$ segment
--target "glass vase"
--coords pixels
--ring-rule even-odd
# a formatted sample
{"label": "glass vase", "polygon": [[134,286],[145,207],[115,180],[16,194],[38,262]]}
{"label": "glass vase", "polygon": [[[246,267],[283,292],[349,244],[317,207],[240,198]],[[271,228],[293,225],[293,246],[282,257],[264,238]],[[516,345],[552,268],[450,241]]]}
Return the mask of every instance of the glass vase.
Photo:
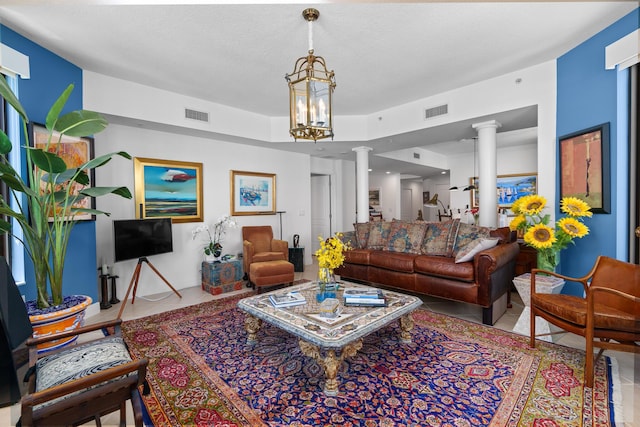
{"label": "glass vase", "polygon": [[555,272],[557,266],[559,262],[559,252],[554,250],[547,249],[537,250],[537,268],[548,271]]}
{"label": "glass vase", "polygon": [[322,302],[327,298],[335,298],[336,293],[335,288],[335,279],[332,270],[328,268],[319,268],[318,275],[318,282],[317,294],[316,298],[318,302]]}

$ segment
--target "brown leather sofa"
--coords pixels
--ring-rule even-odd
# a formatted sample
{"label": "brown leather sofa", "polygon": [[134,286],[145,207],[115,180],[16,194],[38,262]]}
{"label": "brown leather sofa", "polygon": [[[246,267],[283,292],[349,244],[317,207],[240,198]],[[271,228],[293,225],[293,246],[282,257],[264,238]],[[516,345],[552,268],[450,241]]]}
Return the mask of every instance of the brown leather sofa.
{"label": "brown leather sofa", "polygon": [[[479,305],[483,308],[483,324],[492,325],[506,310],[508,295],[515,272],[515,263],[519,250],[515,235],[508,228],[490,229],[461,224],[458,219],[436,223],[413,222],[424,224],[414,229],[424,228],[423,239],[419,238],[420,232],[403,230],[402,221],[387,223],[388,232],[380,231],[385,226],[367,225],[380,228],[369,237],[361,230],[368,227],[364,224],[356,224],[356,231],[345,233],[345,239],[350,240],[353,249],[346,252],[344,265],[335,271],[342,278],[437,297]],[[477,242],[490,242],[493,247],[486,249]],[[377,235],[377,244],[368,244],[361,241],[373,239]],[[433,245],[434,237],[440,240],[441,246]],[[402,238],[392,243],[394,233]],[[471,245],[478,252],[473,255]],[[464,255],[471,259],[464,262]]]}

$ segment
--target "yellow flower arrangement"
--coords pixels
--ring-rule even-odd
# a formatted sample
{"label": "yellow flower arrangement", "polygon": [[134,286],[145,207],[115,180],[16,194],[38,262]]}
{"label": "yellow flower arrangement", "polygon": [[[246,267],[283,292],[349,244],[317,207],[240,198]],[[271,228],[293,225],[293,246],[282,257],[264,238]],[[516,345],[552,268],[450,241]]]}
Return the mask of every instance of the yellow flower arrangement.
{"label": "yellow flower arrangement", "polygon": [[572,197],[566,197],[561,200],[561,211],[567,215],[556,222],[555,226],[550,224],[550,215],[542,212],[546,205],[546,199],[538,195],[529,195],[519,199],[512,205],[511,210],[517,215],[509,225],[511,230],[522,230],[524,242],[538,251],[538,268],[549,270],[554,270],[557,264],[557,256],[559,251],[574,243],[574,238],[582,238],[589,233],[588,227],[582,223],[582,218],[592,216],[589,205],[580,199]]}
{"label": "yellow flower arrangement", "polygon": [[325,239],[321,236],[317,236],[320,243],[320,248],[315,253],[320,270],[319,279],[325,281],[329,279],[329,277],[322,277],[325,275],[332,275],[335,269],[339,267],[343,264],[345,259],[344,252],[345,251],[350,249],[350,245],[342,241],[343,233],[335,233],[335,236]]}

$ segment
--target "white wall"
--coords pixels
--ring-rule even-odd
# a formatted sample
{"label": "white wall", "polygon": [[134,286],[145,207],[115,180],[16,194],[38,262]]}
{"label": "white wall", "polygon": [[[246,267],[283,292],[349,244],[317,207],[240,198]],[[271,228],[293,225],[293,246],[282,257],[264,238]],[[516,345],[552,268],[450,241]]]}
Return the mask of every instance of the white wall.
{"label": "white wall", "polygon": [[[291,242],[293,234],[300,234],[300,245],[309,246],[311,237],[310,222],[310,163],[309,156],[270,149],[251,147],[236,144],[133,127],[112,124],[102,133],[96,135],[96,155],[118,150],[126,151],[132,156],[203,163],[204,223],[211,225],[222,215],[230,213],[230,170],[276,173],[276,209],[288,212],[283,216],[284,230],[283,238]],[[149,261],[178,289],[200,285],[200,264],[203,259],[200,240],[193,241],[191,231],[200,223],[181,223],[173,225],[174,253],[151,257]],[[112,219],[130,219],[135,217],[135,201],[114,197],[97,199],[97,208],[111,212],[111,217],[98,217],[96,225],[98,265],[105,263],[113,266],[113,250]],[[134,169],[132,161],[117,159],[96,171],[96,181],[100,186],[125,185],[134,193]],[[145,295],[168,291],[168,287],[147,266],[143,268],[137,295]],[[115,263],[113,271],[120,277],[118,284],[118,296],[123,297],[136,265],[136,260]],[[275,235],[279,235],[279,219],[277,215],[235,216],[239,225],[272,225]],[[241,233],[239,229],[229,229],[223,243],[224,253],[236,254],[242,251]],[[310,254],[305,254],[307,264],[311,262]]]}

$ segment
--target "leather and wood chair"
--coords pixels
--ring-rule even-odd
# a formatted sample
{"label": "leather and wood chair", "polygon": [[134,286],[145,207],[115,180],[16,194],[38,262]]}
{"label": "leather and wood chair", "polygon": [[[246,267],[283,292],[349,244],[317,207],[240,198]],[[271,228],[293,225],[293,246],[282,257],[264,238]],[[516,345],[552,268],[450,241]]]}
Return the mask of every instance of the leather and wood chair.
{"label": "leather and wood chair", "polygon": [[[120,319],[84,327],[68,332],[34,339],[26,308],[4,258],[0,258],[0,364],[3,373],[0,379],[0,406],[12,405],[21,400],[21,417],[20,422],[22,426],[52,425],[78,425],[94,419],[100,426],[100,417],[120,409],[120,426],[126,426],[126,401],[131,400],[136,426],[143,426],[141,402],[138,388],[145,380],[148,359],[132,360],[120,333]],[[40,343],[88,332],[94,332],[95,339],[38,355],[36,346]],[[26,370],[24,381],[29,385],[21,386],[18,378]],[[104,338],[101,331],[108,328],[114,332]]]}
{"label": "leather and wood chair", "polygon": [[286,241],[273,238],[273,232],[271,226],[246,226],[242,228],[243,244],[243,261],[245,274],[248,278],[250,283],[253,287],[258,286],[259,290],[265,287],[293,282],[295,274],[294,271],[294,265],[288,261],[289,254],[288,245]]}
{"label": "leather and wood chair", "polygon": [[[640,277],[640,266],[600,255],[591,271],[584,277],[574,278],[538,269],[531,270],[531,327],[530,346],[535,348],[535,317],[540,316],[552,324],[566,331],[586,337],[585,387],[593,387],[594,377],[594,365],[605,349],[640,353]],[[582,284],[585,297],[560,294],[545,294],[536,292],[536,275],[541,273],[547,274]],[[594,347],[599,347],[599,352],[594,362]]]}

